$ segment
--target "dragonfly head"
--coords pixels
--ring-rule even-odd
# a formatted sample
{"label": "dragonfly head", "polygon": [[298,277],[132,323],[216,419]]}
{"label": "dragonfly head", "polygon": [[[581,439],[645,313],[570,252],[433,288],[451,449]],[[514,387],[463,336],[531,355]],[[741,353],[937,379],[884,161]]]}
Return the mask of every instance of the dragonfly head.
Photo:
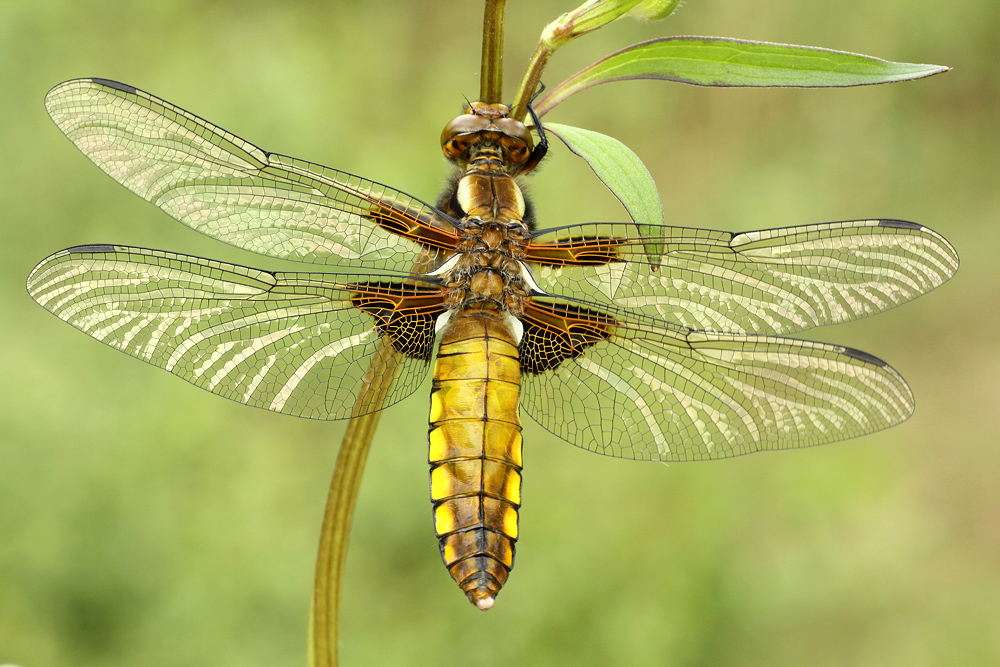
{"label": "dragonfly head", "polygon": [[503,104],[495,103],[473,102],[466,108],[465,113],[456,117],[446,125],[441,136],[442,149],[447,158],[458,163],[468,163],[471,149],[478,145],[490,144],[501,147],[509,172],[514,173],[522,172],[537,164],[537,159],[533,159],[535,147],[529,130],[524,124],[510,117],[510,108]]}

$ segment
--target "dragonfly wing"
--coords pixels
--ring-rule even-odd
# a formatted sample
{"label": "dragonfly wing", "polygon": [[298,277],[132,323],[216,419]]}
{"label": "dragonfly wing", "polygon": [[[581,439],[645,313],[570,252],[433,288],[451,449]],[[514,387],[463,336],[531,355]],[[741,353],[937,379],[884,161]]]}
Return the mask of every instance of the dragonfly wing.
{"label": "dragonfly wing", "polygon": [[87,157],[118,182],[178,220],[203,233],[246,250],[278,258],[333,265],[347,262],[384,270],[408,273],[415,264],[426,268],[429,254],[455,245],[451,226],[432,207],[399,191],[350,174],[264,150],[180,108],[131,86],[102,79],[76,79],[59,84],[46,95],[45,106],[57,125]]}
{"label": "dragonfly wing", "polygon": [[893,426],[905,420],[914,410],[913,396],[902,377],[881,360],[850,348],[788,338],[693,331],[618,310],[598,311],[576,305],[534,300],[525,310],[522,351],[522,409],[546,429],[581,448],[621,458],[665,461],[682,461],[724,458],[757,451],[805,447],[858,436]]}
{"label": "dragonfly wing", "polygon": [[[276,273],[162,251],[112,245],[88,245],[60,251],[41,262],[28,277],[28,291],[38,303],[68,323],[108,345],[171,372],[200,387],[240,403],[306,418],[342,419],[379,410],[411,394],[426,375],[432,352],[435,319],[443,309],[438,289],[390,281],[384,276],[305,273]],[[391,378],[396,377],[384,395],[356,400],[367,378]]]}
{"label": "dragonfly wing", "polygon": [[[878,313],[922,295],[947,281],[958,268],[958,255],[947,241],[930,229],[914,223],[892,220],[862,220],[736,233],[665,226],[645,237],[628,236],[630,224],[590,224],[540,231],[528,250],[527,260],[539,263],[534,268],[539,286],[548,293],[631,308],[646,315],[698,329],[739,333],[784,334],[851,320]],[[663,253],[651,260],[646,251],[655,246]]]}

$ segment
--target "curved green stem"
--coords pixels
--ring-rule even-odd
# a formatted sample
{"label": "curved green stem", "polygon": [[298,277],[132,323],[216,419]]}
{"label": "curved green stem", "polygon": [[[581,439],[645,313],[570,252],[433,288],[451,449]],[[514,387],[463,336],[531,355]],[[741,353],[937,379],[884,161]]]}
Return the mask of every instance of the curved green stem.
{"label": "curved green stem", "polygon": [[550,48],[543,40],[538,45],[530,60],[524,76],[520,84],[513,103],[511,115],[514,119],[523,122],[527,114],[527,107],[540,82],[542,73],[550,56],[554,53],[554,48]]}
{"label": "curved green stem", "polygon": [[[323,521],[315,576],[311,611],[308,666],[313,667],[337,667],[337,656],[340,601],[344,570],[354,510],[360,487],[365,464],[381,413],[377,412],[352,418],[344,435],[331,484]],[[386,337],[376,353],[371,365],[371,369],[380,369],[378,374],[369,371],[355,405],[378,405],[391,386],[398,366],[399,358]]]}

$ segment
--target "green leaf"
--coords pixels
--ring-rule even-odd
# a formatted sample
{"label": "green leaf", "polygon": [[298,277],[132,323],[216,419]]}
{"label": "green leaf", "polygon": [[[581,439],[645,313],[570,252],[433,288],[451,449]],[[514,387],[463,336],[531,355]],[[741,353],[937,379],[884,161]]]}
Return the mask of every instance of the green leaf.
{"label": "green leaf", "polygon": [[634,79],[660,79],[705,86],[798,87],[831,87],[864,85],[916,79],[947,71],[947,67],[919,64],[895,63],[868,56],[820,48],[710,37],[668,37],[635,44],[610,55],[575,74],[554,88],[534,106],[540,116],[570,96],[589,87],[607,82]]}
{"label": "green leaf", "polygon": [[[663,214],[662,205],[657,188],[649,172],[636,154],[620,141],[597,132],[560,124],[545,124],[544,128],[564,142],[571,151],[585,160],[598,177],[621,202],[636,225],[640,235],[647,239],[660,236],[650,230],[650,225],[663,225]],[[649,243],[644,246],[648,257],[656,258],[663,254],[662,243]]]}

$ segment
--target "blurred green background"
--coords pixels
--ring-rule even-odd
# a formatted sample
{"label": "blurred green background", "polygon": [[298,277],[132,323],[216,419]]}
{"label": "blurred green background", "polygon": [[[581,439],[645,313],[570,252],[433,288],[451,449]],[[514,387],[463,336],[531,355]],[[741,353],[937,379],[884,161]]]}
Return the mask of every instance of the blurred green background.
{"label": "blurred green background", "polygon": [[[919,401],[914,418],[889,432],[824,447],[671,467],[610,459],[575,449],[527,422],[524,497],[517,567],[492,612],[471,608],[441,565],[431,525],[426,471],[426,390],[386,412],[371,455],[357,511],[342,617],[343,665],[901,665],[1000,665],[1000,288],[996,254],[1000,239],[1000,5],[993,0],[691,1],[665,23],[620,22],[560,50],[544,80],[551,85],[600,56],[633,42],[669,34],[719,35],[839,48],[900,61],[946,64],[955,70],[920,82],[840,90],[712,90],[655,82],[618,83],[585,92],[547,117],[615,135],[636,150],[657,178],[670,224],[738,230],[875,216],[916,220],[942,232],[959,250],[964,264],[955,280],[913,304],[862,322],[809,333],[819,339],[853,346],[885,358],[908,379]],[[0,272],[0,660],[28,667],[304,665],[310,588],[320,519],[343,425],[297,420],[230,403],[104,346],[54,319],[30,300],[22,285],[32,265],[52,251],[80,243],[113,242],[174,250],[270,268],[277,264],[200,236],[122,189],[83,158],[47,119],[41,100],[52,84],[78,76],[102,76],[142,87],[270,149],[335,166],[432,200],[447,173],[437,145],[440,129],[478,89],[481,2],[256,2],[7,0],[0,5],[0,208],[3,218]],[[624,219],[624,212],[577,158],[558,146],[531,185],[542,222],[550,225]],[[511,0],[508,7],[507,86],[510,94],[544,23],[575,5],[571,0]]]}

